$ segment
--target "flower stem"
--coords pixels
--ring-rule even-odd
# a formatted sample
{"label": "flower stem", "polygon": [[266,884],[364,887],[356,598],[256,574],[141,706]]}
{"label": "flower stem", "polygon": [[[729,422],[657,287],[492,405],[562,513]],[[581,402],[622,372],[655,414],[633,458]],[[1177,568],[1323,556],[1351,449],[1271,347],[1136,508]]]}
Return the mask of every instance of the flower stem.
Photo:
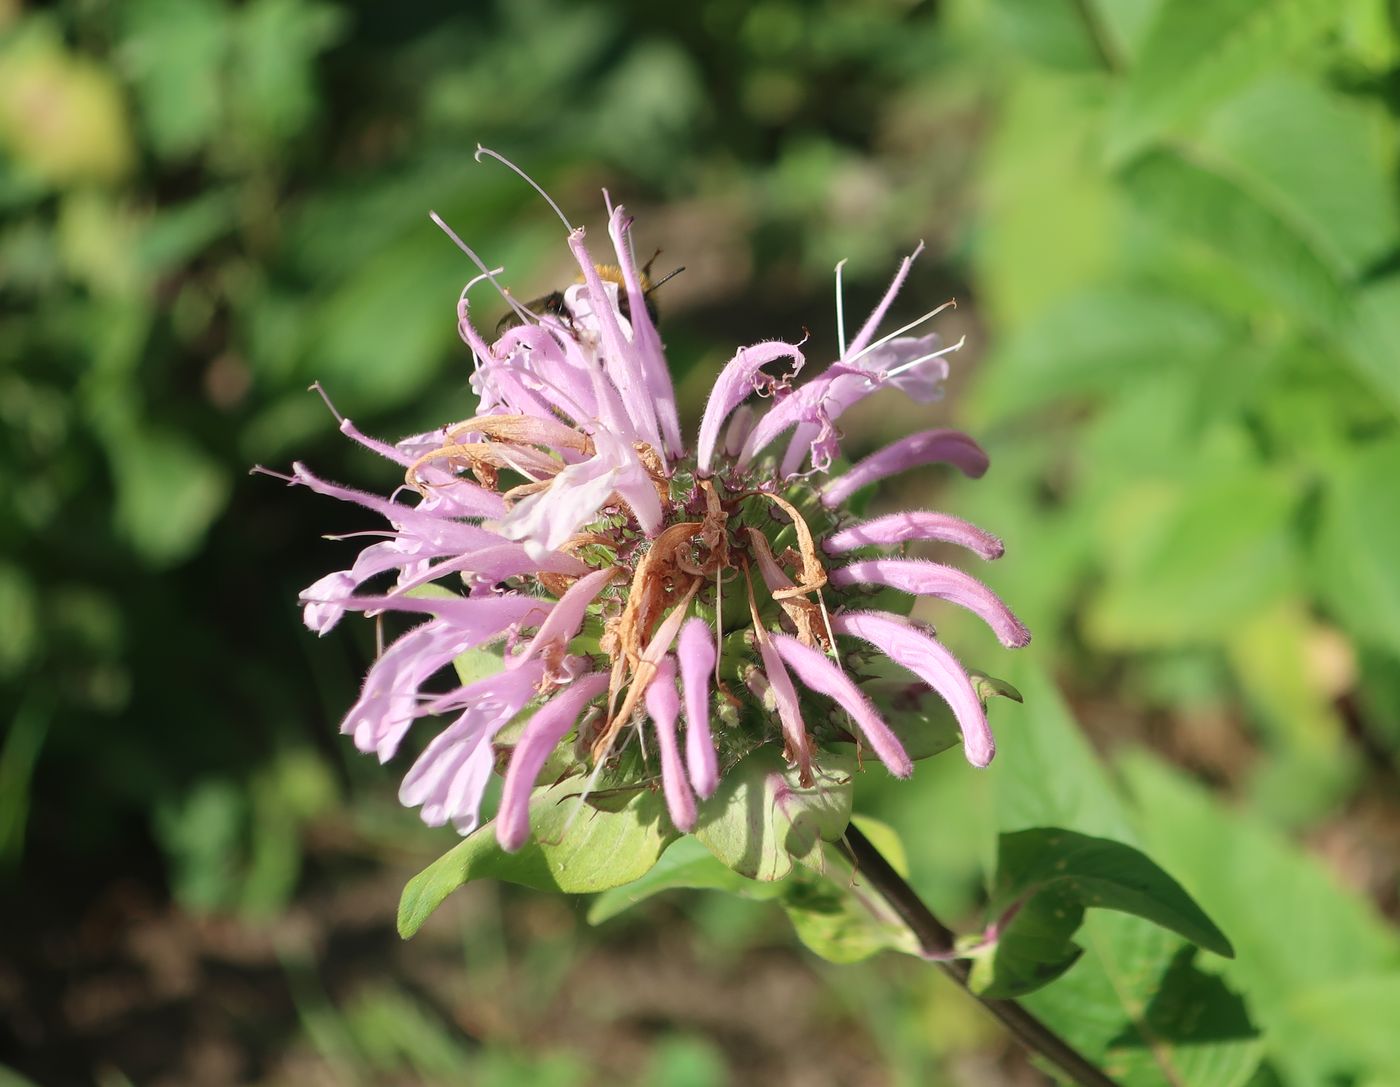
{"label": "flower stem", "polygon": [[954,952],[954,934],[935,915],[869,840],[853,823],[845,831],[845,842],[859,878],[863,879],[880,894],[919,941],[920,947],[938,967],[994,1016],[1025,1046],[1051,1063],[1079,1087],[1115,1087],[1114,1082],[1052,1030],[1014,1000],[982,998],[968,988],[969,967],[967,962],[943,958]]}

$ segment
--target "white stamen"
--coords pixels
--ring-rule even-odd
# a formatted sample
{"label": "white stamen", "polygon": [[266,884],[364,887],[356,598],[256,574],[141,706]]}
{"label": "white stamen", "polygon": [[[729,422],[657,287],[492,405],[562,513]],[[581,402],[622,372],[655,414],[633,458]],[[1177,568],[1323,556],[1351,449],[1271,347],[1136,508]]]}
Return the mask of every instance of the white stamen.
{"label": "white stamen", "polygon": [[472,288],[484,280],[503,274],[504,270],[504,266],[499,266],[495,268],[479,274],[470,280],[462,289],[459,295],[459,306],[466,303],[468,294]]}
{"label": "white stamen", "polygon": [[948,308],[956,308],[956,300],[951,300],[942,305],[868,345],[849,359],[842,359],[843,363],[850,364],[893,339],[925,323]]}
{"label": "white stamen", "polygon": [[326,406],[338,423],[343,424],[347,421],[337,410],[320,382],[318,380],[308,387],[308,391],[314,391],[321,397]]}
{"label": "white stamen", "polygon": [[484,278],[488,279],[514,311],[527,323],[537,319],[535,315],[516,301],[507,289],[502,286],[495,278],[496,273],[492,272],[485,263],[445,222],[435,211],[429,211],[429,217],[469,258],[481,271]]}
{"label": "white stamen", "polygon": [[842,268],[847,261],[844,257],[835,267],[835,291],[837,328],[839,351],[838,358],[844,358],[847,348],[846,343],[844,319],[844,306],[842,284]]}
{"label": "white stamen", "polygon": [[884,373],[883,377],[887,380],[898,376],[923,363],[959,350],[965,343],[966,336],[962,336],[956,343],[949,346],[902,364]]}
{"label": "white stamen", "polygon": [[480,162],[483,155],[496,159],[518,175],[537,191],[553,210],[571,234],[574,229],[559,207],[542,187],[521,169],[512,162],[493,150],[479,144],[475,153],[476,161]]}
{"label": "white stamen", "polygon": [[523,476],[532,483],[538,483],[541,481],[539,477],[521,465],[502,447],[501,443],[496,443],[499,452],[506,466]]}

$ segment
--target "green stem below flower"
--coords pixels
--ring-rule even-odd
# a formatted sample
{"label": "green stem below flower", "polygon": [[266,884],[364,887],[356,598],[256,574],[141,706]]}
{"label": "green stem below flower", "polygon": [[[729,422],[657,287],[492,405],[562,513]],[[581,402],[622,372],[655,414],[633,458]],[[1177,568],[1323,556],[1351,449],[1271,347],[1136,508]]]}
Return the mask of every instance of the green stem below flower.
{"label": "green stem below flower", "polygon": [[862,832],[852,823],[846,829],[844,843],[855,866],[857,876],[878,892],[915,936],[931,961],[1003,1024],[1023,1045],[1052,1064],[1074,1083],[1083,1087],[1115,1087],[1114,1082],[1046,1025],[1013,1000],[983,998],[968,988],[969,967],[967,962],[945,958],[955,951],[955,936],[935,915]]}

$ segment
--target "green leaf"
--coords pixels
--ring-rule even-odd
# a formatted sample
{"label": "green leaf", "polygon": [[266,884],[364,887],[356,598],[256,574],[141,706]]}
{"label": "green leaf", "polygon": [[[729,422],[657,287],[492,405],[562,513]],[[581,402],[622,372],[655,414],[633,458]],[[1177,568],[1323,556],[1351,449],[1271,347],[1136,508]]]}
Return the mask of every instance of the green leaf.
{"label": "green leaf", "polygon": [[1080,949],[1070,941],[1089,907],[1127,912],[1182,935],[1194,943],[1225,956],[1232,955],[1229,942],[1176,882],[1141,852],[1123,844],[1055,828],[1039,828],[1001,836],[992,906],[993,915],[1005,918],[994,950],[976,961],[971,980],[973,987],[988,997],[1015,997],[1036,990],[1063,973],[1079,957]]}
{"label": "green leaf", "polygon": [[226,5],[216,0],[137,0],[120,8],[126,32],[122,47],[124,65],[134,83],[145,126],[156,153],[165,159],[193,155],[216,137],[223,119],[223,83],[229,19]]}
{"label": "green leaf", "polygon": [[993,421],[1077,395],[1120,396],[1124,383],[1175,358],[1199,359],[1216,356],[1225,348],[1228,333],[1217,311],[1162,291],[1159,286],[1089,287],[1044,312],[1014,335],[982,376],[976,394],[978,416]]}
{"label": "green leaf", "polygon": [[1295,312],[1314,327],[1333,328],[1346,313],[1347,302],[1342,280],[1345,269],[1334,262],[1332,252],[1319,250],[1315,236],[1302,229],[1272,192],[1255,186],[1251,176],[1197,148],[1182,148],[1148,154],[1124,171],[1122,178],[1136,205],[1175,232],[1212,253],[1244,275],[1248,283],[1274,300],[1281,310]]}
{"label": "green leaf", "polygon": [[1400,1079],[1400,1031],[1396,1031],[1396,1013],[1400,1006],[1400,970],[1387,973],[1374,973],[1329,983],[1302,992],[1291,1003],[1290,1014],[1316,1037],[1327,1039],[1339,1052],[1353,1055],[1359,1068]]}
{"label": "green leaf", "polygon": [[1090,25],[1085,21],[1076,0],[995,0],[990,10],[996,19],[996,31],[1007,39],[1011,45],[1033,59],[1049,66],[1071,70],[1102,69],[1106,62]]}
{"label": "green leaf", "polygon": [[182,434],[172,431],[134,429],[113,444],[110,453],[117,483],[116,523],[135,549],[153,565],[167,565],[189,556],[198,546],[206,530],[225,505],[230,488],[227,472],[212,458]]}
{"label": "green leaf", "polygon": [[1012,83],[995,137],[990,144],[980,190],[981,219],[973,252],[982,302],[994,323],[1013,325],[1052,308],[1054,304],[1110,272],[1122,242],[1124,210],[1110,179],[1094,165],[1092,149],[1097,139],[1106,90],[1089,81],[1054,79],[1026,72]]}
{"label": "green leaf", "polygon": [[576,779],[535,791],[530,803],[531,840],[516,853],[506,853],[497,842],[494,823],[485,824],[407,883],[398,910],[398,930],[405,939],[411,937],[453,890],[474,879],[493,878],[540,889],[576,893],[598,892],[634,881],[651,869],[675,835],[658,794],[648,791],[640,793],[618,811],[601,811],[580,799],[584,782]]}
{"label": "green leaf", "polygon": [[1090,1056],[1121,1087],[1244,1087],[1259,1065],[1265,1046],[1241,996],[1191,947],[1164,930],[1124,913],[1090,912],[1081,931],[1087,951],[1077,966],[1053,985],[1024,998],[1022,1002]]}
{"label": "green leaf", "polygon": [[1361,895],[1343,889],[1324,866],[1281,835],[1247,815],[1217,803],[1178,772],[1143,754],[1123,762],[1124,777],[1150,818],[1142,824],[1150,851],[1177,874],[1191,894],[1232,934],[1237,957],[1219,968],[1226,983],[1249,994],[1251,1013],[1268,1038],[1268,1058],[1290,1083],[1345,1082],[1368,1068],[1364,1052],[1393,1043],[1394,1017],[1373,1016],[1361,1005],[1353,1022],[1343,1014],[1313,1017],[1308,1004],[1314,1000],[1323,1005],[1339,999],[1335,987],[1379,976],[1400,977],[1400,938]]}
{"label": "green leaf", "polygon": [[[1076,937],[1084,951],[1075,964],[1054,983],[1024,998],[1028,1007],[1126,1087],[1173,1084],[1189,1087],[1242,1087],[1259,1061],[1259,1044],[1250,1032],[1236,1030],[1200,1039],[1192,1034],[1192,995],[1211,996],[1211,979],[1179,978],[1167,989],[1167,981],[1185,944],[1180,937],[1141,918],[1113,911],[1089,910]],[[1138,844],[1138,830],[1123,797],[1069,715],[1053,685],[1028,660],[1014,660],[1011,676],[1025,693],[1031,719],[1013,744],[1005,744],[987,774],[994,786],[998,825],[1006,832],[1053,824],[1125,843]],[[1160,993],[1185,992],[1167,1043],[1153,1047],[1162,1021],[1149,1025],[1147,1017]],[[1197,894],[1206,909],[1226,924],[1239,943],[1243,936],[1236,928],[1254,923],[1221,916],[1212,902]],[[1187,871],[1174,856],[1164,856],[1154,845],[1150,854],[1180,876]],[[1168,1041],[1174,1035],[1188,1039],[1179,1045]]]}
{"label": "green leaf", "polygon": [[815,783],[808,787],[801,784],[797,770],[790,768],[772,744],[755,751],[723,775],[718,791],[701,806],[695,836],[724,864],[747,878],[768,881],[783,879],[792,869],[794,860],[820,867],[823,861],[819,843],[838,839],[850,821],[853,786],[854,759],[824,754],[814,767]]}
{"label": "green leaf", "polygon": [[1109,157],[1121,161],[1168,128],[1206,112],[1262,74],[1284,63],[1293,53],[1316,40],[1322,30],[1335,20],[1338,6],[1331,0],[1209,0],[1164,0],[1148,30],[1115,118],[1110,143]]}
{"label": "green leaf", "polygon": [[745,878],[721,862],[696,838],[685,835],[671,844],[653,868],[638,879],[625,885],[606,890],[595,899],[586,916],[590,924],[598,925],[628,910],[655,895],[674,888],[718,890],[753,899],[769,899],[779,897],[783,892],[782,884],[760,882]]}
{"label": "green leaf", "polygon": [[1400,656],[1400,518],[1400,504],[1385,498],[1394,495],[1400,467],[1400,440],[1392,439],[1359,448],[1349,462],[1340,464],[1325,493],[1316,560],[1317,574],[1329,604],[1355,634]]}
{"label": "green leaf", "polygon": [[1330,266],[1353,278],[1394,248],[1400,229],[1400,213],[1393,198],[1392,165],[1396,142],[1395,129],[1379,102],[1334,92],[1293,74],[1268,78],[1230,101],[1212,117],[1192,144],[1283,217]]}
{"label": "green leaf", "polygon": [[1118,648],[1190,644],[1228,634],[1239,621],[1274,603],[1295,584],[1296,548],[1291,523],[1297,501],[1292,481],[1278,474],[1239,467],[1227,474],[1178,468],[1184,478],[1176,484],[1143,485],[1130,500],[1116,494],[1105,503],[1104,552],[1110,567],[1106,584],[1092,604],[1087,619],[1088,631],[1098,644]]}

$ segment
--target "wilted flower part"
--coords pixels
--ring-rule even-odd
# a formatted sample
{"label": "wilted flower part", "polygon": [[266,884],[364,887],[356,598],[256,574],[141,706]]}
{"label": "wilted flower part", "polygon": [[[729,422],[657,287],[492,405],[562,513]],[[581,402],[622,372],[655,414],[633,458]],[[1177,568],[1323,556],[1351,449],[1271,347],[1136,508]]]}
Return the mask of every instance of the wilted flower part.
{"label": "wilted flower part", "polygon": [[[546,312],[531,312],[503,293],[515,313],[493,344],[480,334],[463,291],[456,319],[473,356],[478,414],[434,433],[385,444],[340,421],[346,436],[404,467],[406,486],[386,498],[327,483],[298,464],[288,481],[363,507],[388,521],[350,566],[316,581],[301,594],[307,626],[323,635],[347,612],[424,616],[383,650],[341,726],[359,748],[387,761],[419,718],[451,716],[411,764],[399,796],[430,824],[475,829],[489,776],[503,767],[504,785],[495,831],[503,847],[516,850],[529,839],[530,800],[548,763],[550,778],[583,774],[594,791],[659,789],[677,830],[694,829],[727,769],[764,744],[776,744],[807,785],[834,744],[868,749],[898,778],[913,772],[905,747],[862,681],[879,655],[906,669],[950,704],[972,764],[986,765],[995,749],[982,704],[968,674],[932,633],[897,615],[868,609],[872,595],[890,590],[943,598],[982,617],[1006,646],[1024,646],[1030,635],[1000,599],[973,577],[953,567],[902,557],[904,544],[925,539],[957,544],[988,560],[1001,556],[1000,540],[951,514],[913,509],[859,521],[845,506],[855,492],[898,472],[946,461],[975,477],[986,469],[986,456],[968,436],[944,429],[902,438],[837,475],[841,415],[869,395],[900,393],[922,403],[939,397],[951,347],[920,328],[944,307],[883,335],[880,328],[918,252],[905,259],[880,305],[833,361],[800,384],[805,344],[773,341],[740,348],[714,381],[692,449],[680,430],[676,394],[649,307],[649,281],[633,260],[629,218],[619,205],[608,216],[615,266],[596,265],[581,229],[569,228],[568,243],[581,275]],[[429,689],[456,661],[463,670],[459,685]],[[472,284],[497,277],[452,235],[483,271]]]}

